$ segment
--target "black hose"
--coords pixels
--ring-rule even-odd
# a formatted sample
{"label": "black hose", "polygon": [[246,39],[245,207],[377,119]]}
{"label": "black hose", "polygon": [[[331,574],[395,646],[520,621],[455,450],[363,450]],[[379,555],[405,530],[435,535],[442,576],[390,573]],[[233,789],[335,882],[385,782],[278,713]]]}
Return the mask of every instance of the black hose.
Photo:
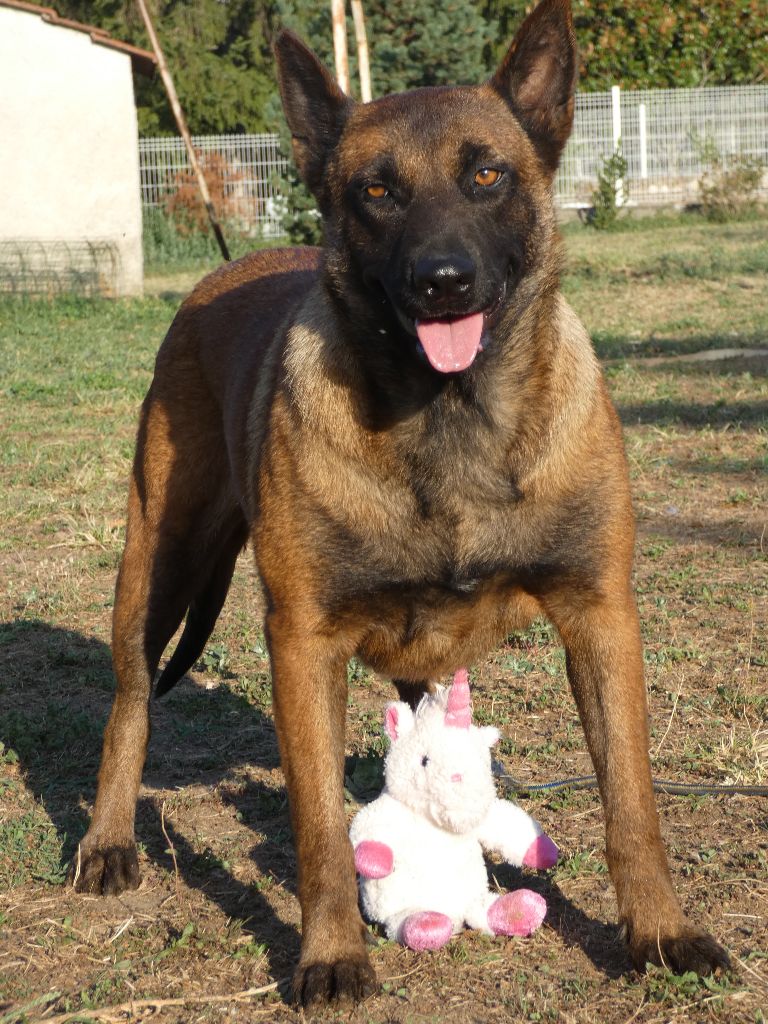
{"label": "black hose", "polygon": [[[714,784],[680,783],[654,778],[652,778],[653,787],[655,791],[676,795],[705,795],[738,794],[753,796],[768,796],[768,786],[756,785],[720,785]],[[502,780],[507,789],[516,795],[529,794],[566,789],[593,789],[598,788],[596,776],[592,775],[565,778],[546,783],[528,784],[508,774],[500,774],[496,777]]]}

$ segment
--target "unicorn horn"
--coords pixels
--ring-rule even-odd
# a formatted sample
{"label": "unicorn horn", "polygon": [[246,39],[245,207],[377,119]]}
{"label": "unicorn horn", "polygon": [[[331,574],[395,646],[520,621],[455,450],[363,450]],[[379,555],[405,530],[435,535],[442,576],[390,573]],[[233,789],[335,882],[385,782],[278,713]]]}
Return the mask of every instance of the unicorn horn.
{"label": "unicorn horn", "polygon": [[468,673],[466,669],[459,669],[454,676],[453,682],[449,690],[445,722],[446,726],[469,729],[471,722],[471,713],[470,694],[468,678]]}

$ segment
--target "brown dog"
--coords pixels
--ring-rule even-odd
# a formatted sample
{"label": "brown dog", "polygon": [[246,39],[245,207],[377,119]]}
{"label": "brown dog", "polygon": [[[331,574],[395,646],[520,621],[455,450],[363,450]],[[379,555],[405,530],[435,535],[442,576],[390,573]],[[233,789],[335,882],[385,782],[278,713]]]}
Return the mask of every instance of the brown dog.
{"label": "brown dog", "polygon": [[608,860],[633,960],[640,968],[648,960],[705,973],[728,962],[723,949],[683,917],[671,886],[652,793],[638,619],[630,585],[633,521],[620,429],[589,340],[557,289],[561,255],[551,201],[552,178],[572,123],[575,58],[568,0],[544,0],[525,22],[493,80],[479,87],[425,89],[359,106],[348,100],[302,42],[286,32],[277,42],[280,85],[298,164],[325,217],[325,248],[255,253],[208,276],[184,303],[160,351],[151,388],[143,407],[130,493],[127,539],[115,596],[113,648],[118,693],[107,729],[92,824],[81,845],[77,889],[110,894],[138,884],[133,817],[149,732],[148,701],[162,652],[186,613],[184,634],[157,687],[165,692],[199,657],[225,599],[237,554],[250,539],[265,589],[275,715],[297,846],[304,943],[294,985],[301,1001],[365,995],[374,979],[367,955],[342,797],[348,660],[354,655],[394,679],[402,697],[415,700],[429,682],[481,658],[506,634],[542,612],[554,623],[566,648],[568,673],[596,770],[606,815]]}

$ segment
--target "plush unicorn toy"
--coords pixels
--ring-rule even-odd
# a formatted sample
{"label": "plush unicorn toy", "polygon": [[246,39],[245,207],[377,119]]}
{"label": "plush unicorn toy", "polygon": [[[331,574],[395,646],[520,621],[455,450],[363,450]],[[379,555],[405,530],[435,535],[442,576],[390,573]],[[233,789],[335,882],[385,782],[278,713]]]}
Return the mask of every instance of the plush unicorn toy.
{"label": "plush unicorn toy", "polygon": [[387,936],[415,950],[438,949],[465,925],[492,934],[527,936],[539,927],[546,913],[546,901],[528,888],[500,895],[491,894],[482,850],[496,851],[510,864],[549,869],[558,859],[558,848],[533,819],[513,803],[496,798],[489,750],[499,737],[497,729],[472,725],[467,671],[459,669],[450,688],[425,696],[414,713],[406,703],[394,702],[386,708],[385,729],[392,743],[385,762],[385,786],[381,795],[356,815],[350,829],[364,912],[369,919],[384,924]]}

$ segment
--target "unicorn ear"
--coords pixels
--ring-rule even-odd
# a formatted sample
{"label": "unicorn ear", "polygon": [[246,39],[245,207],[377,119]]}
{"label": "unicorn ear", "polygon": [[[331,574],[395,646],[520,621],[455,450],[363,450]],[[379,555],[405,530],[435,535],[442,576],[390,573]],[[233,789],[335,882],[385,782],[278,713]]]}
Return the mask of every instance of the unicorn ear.
{"label": "unicorn ear", "polygon": [[453,682],[449,690],[445,718],[445,725],[448,726],[469,729],[471,722],[471,706],[468,676],[466,669],[460,669],[455,673]]}
{"label": "unicorn ear", "polygon": [[390,741],[394,742],[410,731],[414,725],[414,715],[409,705],[403,702],[392,702],[386,708],[384,725],[385,731]]}

